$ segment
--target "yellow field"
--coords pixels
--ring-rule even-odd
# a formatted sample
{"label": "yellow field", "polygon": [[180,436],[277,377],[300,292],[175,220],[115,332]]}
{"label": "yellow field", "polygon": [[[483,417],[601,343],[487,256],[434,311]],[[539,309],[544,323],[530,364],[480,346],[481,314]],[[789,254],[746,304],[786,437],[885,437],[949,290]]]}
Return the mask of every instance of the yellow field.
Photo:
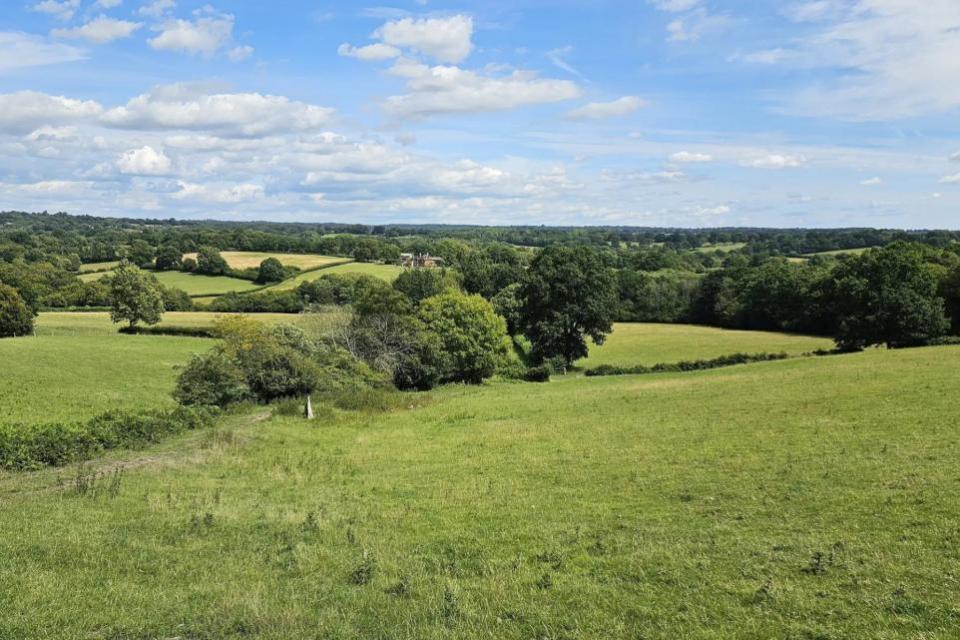
{"label": "yellow field", "polygon": [[301,274],[295,277],[267,288],[274,291],[294,289],[303,282],[312,281],[329,274],[359,274],[370,275],[391,282],[402,272],[403,268],[397,265],[362,263],[352,262],[347,264],[337,265]]}
{"label": "yellow field", "polygon": [[[236,269],[258,268],[261,262],[268,258],[277,258],[284,266],[295,267],[302,270],[313,269],[330,265],[351,262],[349,258],[309,254],[274,253],[268,252],[235,252],[225,251],[220,254],[231,268]],[[198,258],[196,253],[184,254],[184,258],[190,258],[194,259]]]}

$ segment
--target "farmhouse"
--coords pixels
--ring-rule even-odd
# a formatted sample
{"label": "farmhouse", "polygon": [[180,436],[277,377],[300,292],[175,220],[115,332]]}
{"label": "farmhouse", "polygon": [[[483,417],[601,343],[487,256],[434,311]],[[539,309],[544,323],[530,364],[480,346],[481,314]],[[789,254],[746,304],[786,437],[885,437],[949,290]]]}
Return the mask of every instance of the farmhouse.
{"label": "farmhouse", "polygon": [[441,257],[432,256],[428,253],[424,254],[402,253],[400,257],[401,266],[409,268],[438,268],[443,266],[444,261]]}

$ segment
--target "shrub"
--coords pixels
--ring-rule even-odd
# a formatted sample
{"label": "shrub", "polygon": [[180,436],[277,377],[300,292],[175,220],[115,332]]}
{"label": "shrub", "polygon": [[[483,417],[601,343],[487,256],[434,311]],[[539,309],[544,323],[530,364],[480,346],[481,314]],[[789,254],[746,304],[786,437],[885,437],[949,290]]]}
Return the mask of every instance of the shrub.
{"label": "shrub", "polygon": [[585,371],[585,376],[638,375],[671,372],[685,372],[705,370],[749,363],[781,360],[788,359],[789,355],[785,353],[771,353],[747,354],[740,353],[707,360],[683,361],[675,363],[661,363],[651,366],[640,365],[632,366],[602,365]]}
{"label": "shrub", "polygon": [[160,290],[163,301],[164,311],[168,312],[175,311],[194,311],[194,304],[189,295],[184,291],[177,288],[160,285]]}
{"label": "shrub", "polygon": [[295,291],[266,291],[255,293],[239,294],[232,292],[218,298],[210,304],[210,310],[220,312],[265,313],[300,313],[304,307],[303,301]]}
{"label": "shrub", "polygon": [[194,337],[211,338],[216,337],[214,329],[205,327],[171,326],[160,326],[146,327],[138,326],[132,327],[126,326],[120,328],[119,333],[130,335],[161,335],[187,337]]}
{"label": "shrub", "polygon": [[269,257],[261,262],[256,280],[257,283],[264,284],[283,281],[287,277],[287,273],[281,262],[277,258]]}
{"label": "shrub", "polygon": [[197,261],[193,258],[188,257],[182,260],[180,269],[182,272],[191,273],[196,272],[198,266]]}
{"label": "shrub", "polygon": [[86,422],[35,424],[0,424],[0,468],[20,470],[35,469],[44,466],[59,466],[92,457],[106,450],[124,447],[137,447],[157,442],[169,435],[212,426],[216,413],[209,408],[197,407],[191,408],[182,407],[172,410],[157,410],[138,413],[115,411],[102,414]]}
{"label": "shrub", "polygon": [[232,359],[219,351],[215,350],[202,355],[195,355],[183,370],[177,380],[173,396],[182,405],[195,405],[225,407],[249,397],[250,391],[243,371]]}
{"label": "shrub", "polygon": [[216,248],[207,246],[199,249],[196,261],[196,272],[201,274],[210,275],[227,275],[231,270]]}
{"label": "shrub", "polygon": [[531,367],[526,370],[524,376],[524,380],[528,382],[549,382],[551,377],[551,368],[547,365],[541,365],[539,366]]}
{"label": "shrub", "polygon": [[8,285],[0,283],[0,338],[5,337],[25,336],[33,333],[34,318],[35,314],[27,305],[16,289]]}

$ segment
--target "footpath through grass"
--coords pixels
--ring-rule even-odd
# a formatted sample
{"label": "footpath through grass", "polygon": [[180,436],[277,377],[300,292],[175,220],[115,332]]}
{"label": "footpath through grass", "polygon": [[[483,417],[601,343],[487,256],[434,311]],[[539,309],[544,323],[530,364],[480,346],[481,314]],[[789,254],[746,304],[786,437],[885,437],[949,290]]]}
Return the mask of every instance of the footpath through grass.
{"label": "footpath through grass", "polygon": [[[573,375],[545,385],[513,384],[442,388],[423,406],[383,415],[345,414],[310,424],[290,417],[179,439],[182,455],[150,461],[150,452],[137,453],[115,490],[77,492],[69,470],[0,476],[0,637],[365,638],[541,638],[592,639],[850,638],[943,640],[956,637],[960,475],[956,472],[960,349],[946,347],[761,363],[701,373],[590,379]],[[159,457],[176,450],[173,441],[164,444]],[[411,407],[427,399],[411,394]]]}

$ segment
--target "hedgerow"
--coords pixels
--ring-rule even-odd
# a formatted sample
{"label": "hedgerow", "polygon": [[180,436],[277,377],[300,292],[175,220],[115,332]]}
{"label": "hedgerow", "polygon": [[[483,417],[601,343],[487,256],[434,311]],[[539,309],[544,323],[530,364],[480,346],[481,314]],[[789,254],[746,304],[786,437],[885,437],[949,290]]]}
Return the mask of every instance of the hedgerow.
{"label": "hedgerow", "polygon": [[585,376],[639,375],[658,373],[699,371],[755,362],[782,360],[789,358],[789,354],[783,353],[768,354],[768,353],[750,354],[740,353],[711,359],[705,359],[672,363],[661,363],[651,366],[639,365],[626,367],[613,365],[602,365],[585,371]]}
{"label": "hedgerow", "polygon": [[88,459],[105,451],[122,447],[135,448],[158,442],[167,436],[211,426],[217,414],[216,410],[205,407],[179,407],[171,410],[157,410],[138,413],[113,411],[101,414],[85,422],[58,422],[39,424],[0,424],[0,468],[19,470],[36,469],[45,466],[60,466],[76,461]]}

